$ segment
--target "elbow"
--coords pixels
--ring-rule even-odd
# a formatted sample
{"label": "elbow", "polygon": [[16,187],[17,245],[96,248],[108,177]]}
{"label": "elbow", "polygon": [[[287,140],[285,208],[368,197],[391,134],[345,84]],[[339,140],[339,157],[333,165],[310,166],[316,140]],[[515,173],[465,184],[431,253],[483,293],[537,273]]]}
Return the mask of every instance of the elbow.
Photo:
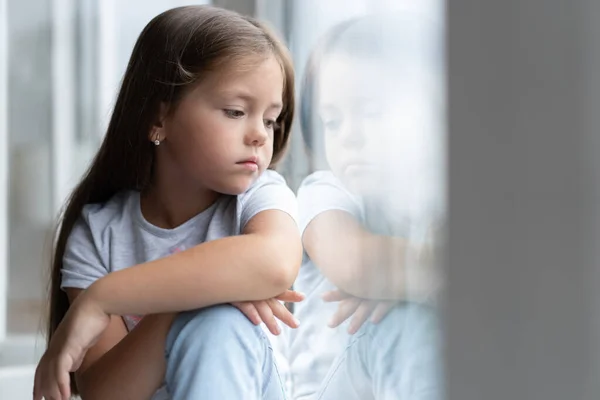
{"label": "elbow", "polygon": [[287,240],[285,244],[279,243],[274,243],[271,273],[270,272],[272,284],[277,295],[284,292],[292,287],[297,277],[302,261],[302,247],[299,237],[297,241]]}
{"label": "elbow", "polygon": [[368,283],[364,276],[363,279],[358,279],[357,274],[350,271],[337,271],[339,272],[330,278],[331,282],[338,288],[350,295],[361,298],[369,298],[369,290],[366,283]]}
{"label": "elbow", "polygon": [[279,295],[292,287],[295,281],[299,271],[300,263],[296,265],[291,265],[281,268],[279,272],[275,274],[273,282],[274,287],[277,289],[276,291]]}
{"label": "elbow", "polygon": [[322,260],[324,261],[314,260],[321,271],[334,286],[346,293],[355,297],[364,298],[375,298],[383,292],[390,283],[390,277],[372,276],[378,272],[373,268],[365,268],[359,261],[358,256],[350,257],[346,262],[334,262],[334,260]]}
{"label": "elbow", "polygon": [[337,287],[346,293],[358,298],[382,300],[405,300],[406,282],[405,272],[399,268],[376,269],[378,268],[361,268],[361,266],[356,266],[349,265],[347,269],[343,271],[339,271],[330,278],[331,282]]}

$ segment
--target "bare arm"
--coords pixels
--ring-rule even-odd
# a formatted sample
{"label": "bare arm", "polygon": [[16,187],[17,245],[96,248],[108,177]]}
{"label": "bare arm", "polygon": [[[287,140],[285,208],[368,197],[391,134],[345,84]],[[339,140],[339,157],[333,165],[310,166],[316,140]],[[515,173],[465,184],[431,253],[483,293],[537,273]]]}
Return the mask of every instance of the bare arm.
{"label": "bare arm", "polygon": [[267,210],[259,213],[248,222],[242,235],[224,238],[204,243],[183,252],[158,260],[142,264],[109,274],[92,285],[84,294],[95,300],[107,314],[115,315],[138,314],[144,315],[201,308],[216,304],[272,298],[282,293],[293,284],[301,262],[302,248],[297,225],[288,214],[277,210]]}
{"label": "bare arm", "polygon": [[[121,317],[112,316],[109,326],[97,344],[88,351],[80,368],[76,373],[76,379],[82,400],[107,399],[145,400],[150,398],[161,385],[165,374],[165,367],[164,350],[166,337],[174,315],[169,314],[146,316],[129,335]],[[80,289],[66,289],[71,303],[83,291]]]}
{"label": "bare arm", "polygon": [[369,232],[349,214],[343,211],[332,210],[321,213],[311,221],[305,230],[302,238],[305,250],[309,256],[332,283],[342,290],[354,296],[367,299],[388,300],[402,299],[406,297],[405,285],[406,281],[406,272],[405,263],[409,244],[407,240],[403,238],[378,235]]}

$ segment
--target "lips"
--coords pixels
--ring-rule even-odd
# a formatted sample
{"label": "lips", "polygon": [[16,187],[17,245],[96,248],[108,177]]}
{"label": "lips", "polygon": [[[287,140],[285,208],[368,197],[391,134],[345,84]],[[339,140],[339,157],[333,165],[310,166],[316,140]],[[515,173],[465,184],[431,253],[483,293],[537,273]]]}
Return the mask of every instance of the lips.
{"label": "lips", "polygon": [[258,165],[258,157],[254,156],[249,158],[248,158],[244,160],[237,162],[237,164],[254,164]]}
{"label": "lips", "polygon": [[346,172],[353,172],[365,170],[364,171],[368,170],[371,171],[376,169],[376,166],[372,163],[363,160],[355,159],[356,160],[351,160],[343,164],[343,171]]}
{"label": "lips", "polygon": [[258,157],[254,156],[239,162],[237,163],[253,163],[258,164]]}
{"label": "lips", "polygon": [[258,157],[253,156],[247,159],[235,163],[251,171],[257,171],[258,169]]}

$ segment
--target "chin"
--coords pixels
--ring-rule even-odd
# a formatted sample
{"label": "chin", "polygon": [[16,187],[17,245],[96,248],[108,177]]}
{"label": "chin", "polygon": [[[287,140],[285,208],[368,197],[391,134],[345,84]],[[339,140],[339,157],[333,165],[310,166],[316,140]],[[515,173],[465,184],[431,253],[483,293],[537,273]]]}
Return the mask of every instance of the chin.
{"label": "chin", "polygon": [[345,176],[342,181],[348,190],[352,193],[359,196],[365,196],[369,197],[375,195],[379,193],[383,190],[385,190],[386,185],[380,181],[377,177],[371,176],[349,177]]}
{"label": "chin", "polygon": [[236,196],[241,194],[247,191],[257,178],[248,176],[249,177],[238,177],[229,179],[227,182],[223,182],[218,186],[216,191],[223,194]]}
{"label": "chin", "polygon": [[381,187],[376,187],[371,183],[367,183],[361,182],[362,183],[355,182],[347,185],[350,192],[361,197],[372,197],[378,195],[381,191]]}

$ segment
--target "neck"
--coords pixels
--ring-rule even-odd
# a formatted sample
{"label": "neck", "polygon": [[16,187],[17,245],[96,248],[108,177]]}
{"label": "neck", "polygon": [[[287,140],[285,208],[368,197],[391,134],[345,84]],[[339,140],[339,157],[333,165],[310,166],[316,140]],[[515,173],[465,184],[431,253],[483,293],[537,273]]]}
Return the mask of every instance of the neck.
{"label": "neck", "polygon": [[145,219],[152,224],[161,228],[174,229],[208,208],[217,200],[220,194],[194,182],[174,170],[161,168],[157,165],[151,185],[141,193],[140,200],[141,211]]}

